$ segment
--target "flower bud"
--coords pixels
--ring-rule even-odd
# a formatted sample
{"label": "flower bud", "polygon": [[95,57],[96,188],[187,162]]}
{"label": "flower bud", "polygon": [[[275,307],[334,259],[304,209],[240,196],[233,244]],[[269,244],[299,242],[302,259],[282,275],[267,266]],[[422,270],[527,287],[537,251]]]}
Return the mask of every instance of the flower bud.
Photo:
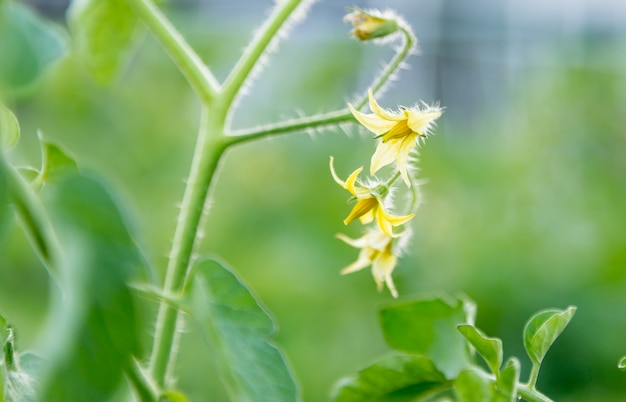
{"label": "flower bud", "polygon": [[377,13],[377,15],[354,7],[351,12],[344,17],[343,21],[346,23],[351,22],[354,28],[351,32],[353,36],[360,40],[364,41],[369,40],[386,37],[397,32],[399,28],[398,24],[395,19],[388,19],[383,17]]}

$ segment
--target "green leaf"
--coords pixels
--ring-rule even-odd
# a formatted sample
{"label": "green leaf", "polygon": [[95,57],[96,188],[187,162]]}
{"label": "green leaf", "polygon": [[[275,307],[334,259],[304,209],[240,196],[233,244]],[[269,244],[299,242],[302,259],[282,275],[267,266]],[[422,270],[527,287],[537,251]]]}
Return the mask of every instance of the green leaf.
{"label": "green leaf", "polygon": [[108,190],[96,179],[85,175],[71,174],[52,189],[48,205],[62,250],[62,257],[57,261],[62,291],[57,293],[50,323],[51,327],[46,331],[48,364],[38,399],[46,401],[107,401],[119,385],[124,371],[132,362],[132,355],[138,352],[138,321],[131,292],[127,284],[141,262],[135,243],[132,239],[125,218]]}
{"label": "green leaf", "polygon": [[542,311],[536,314],[527,322],[524,332],[524,345],[528,354],[533,364],[540,365],[548,350],[564,329],[568,324],[576,311],[576,307],[572,306],[563,311],[551,309]]}
{"label": "green leaf", "polygon": [[493,402],[514,402],[518,400],[517,395],[517,387],[519,382],[520,368],[520,363],[515,357],[508,359],[501,372],[499,378],[497,379],[495,395],[494,394]]}
{"label": "green leaf", "polygon": [[436,389],[442,390],[452,386],[435,366],[431,360],[424,356],[417,356],[401,355],[386,358],[358,372],[356,376],[344,379],[337,384],[333,391],[331,400],[338,402],[392,402],[416,401],[420,396],[430,395]]}
{"label": "green leaf", "polygon": [[470,343],[483,358],[493,373],[498,377],[503,358],[502,341],[497,338],[490,338],[486,336],[479,330],[473,326],[469,325],[458,325],[458,330]]}
{"label": "green leaf", "polygon": [[482,370],[474,369],[469,369],[460,372],[454,383],[455,392],[459,402],[487,402],[492,401],[494,393],[494,386],[493,382]]}
{"label": "green leaf", "polygon": [[7,108],[4,105],[0,104],[0,152],[6,152],[15,146],[19,140],[20,133],[20,129],[18,121],[14,114]]}
{"label": "green leaf", "polygon": [[199,326],[202,334],[210,345],[218,363],[217,366],[227,384],[232,400],[243,401],[295,401],[299,399],[299,393],[286,362],[280,350],[270,339],[276,330],[272,319],[258,301],[234,273],[217,261],[205,259],[198,262],[195,266],[192,286],[188,293],[191,316]]}
{"label": "green leaf", "polygon": [[13,1],[0,2],[0,52],[2,59],[0,66],[0,90],[3,89],[15,92],[25,89],[35,82],[49,66],[61,57],[66,52],[66,36],[60,27],[40,17],[27,6]]}
{"label": "green leaf", "polygon": [[159,402],[188,402],[188,398],[181,392],[176,390],[169,390],[164,392],[161,396],[161,401]]}
{"label": "green leaf", "polygon": [[626,356],[623,356],[618,363],[618,368],[622,371],[626,371]]}
{"label": "green leaf", "polygon": [[126,60],[126,54],[135,36],[138,25],[137,17],[132,11],[125,0],[74,0],[68,11],[68,22],[76,44],[76,50],[94,80],[100,84],[106,84],[112,81],[118,74]]}
{"label": "green leaf", "polygon": [[[4,193],[5,202],[11,204],[15,209],[23,227],[35,249],[46,266],[52,276],[56,278],[55,270],[51,260],[53,252],[54,235],[48,218],[39,199],[31,187],[25,180],[3,157],[0,152],[0,191],[0,202],[3,202],[2,198]],[[4,207],[0,214],[1,216],[4,209]]]}
{"label": "green leaf", "polygon": [[474,305],[471,301],[441,296],[432,298],[391,304],[380,310],[380,320],[385,339],[389,346],[395,349],[412,353],[425,355],[431,359],[439,369],[449,378],[453,378],[463,369],[469,366],[471,359],[471,355],[466,341],[457,330],[458,325],[473,323]]}
{"label": "green leaf", "polygon": [[55,144],[44,140],[41,131],[38,135],[40,142],[42,157],[42,165],[38,175],[34,182],[38,185],[48,182],[58,180],[66,173],[69,171],[78,171],[78,166],[74,159],[68,155],[65,151]]}

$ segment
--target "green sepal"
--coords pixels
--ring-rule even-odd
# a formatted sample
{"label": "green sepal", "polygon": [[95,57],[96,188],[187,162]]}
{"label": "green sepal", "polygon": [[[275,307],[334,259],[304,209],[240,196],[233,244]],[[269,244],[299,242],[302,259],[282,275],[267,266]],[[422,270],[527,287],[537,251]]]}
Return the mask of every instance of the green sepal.
{"label": "green sepal", "polygon": [[443,373],[438,370],[430,359],[424,356],[412,355],[399,355],[382,359],[368,367],[361,370],[354,376],[342,380],[333,388],[331,400],[337,402],[364,402],[368,401],[387,402],[407,402],[417,400],[431,394],[436,390],[444,390],[452,386],[451,382],[447,381]]}

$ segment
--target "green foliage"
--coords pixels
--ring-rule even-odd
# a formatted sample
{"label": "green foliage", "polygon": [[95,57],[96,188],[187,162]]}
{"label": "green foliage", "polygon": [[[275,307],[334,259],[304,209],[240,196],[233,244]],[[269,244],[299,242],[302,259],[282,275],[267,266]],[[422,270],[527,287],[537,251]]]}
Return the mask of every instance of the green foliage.
{"label": "green foliage", "polygon": [[626,356],[623,356],[618,363],[618,368],[622,371],[626,371]]}
{"label": "green foliage", "polygon": [[420,397],[431,395],[443,387],[447,386],[447,381],[443,373],[438,370],[430,359],[424,356],[414,356],[402,355],[385,358],[366,368],[361,370],[353,377],[344,379],[335,387],[331,400],[338,402],[362,402],[366,401],[391,402],[413,401]]}
{"label": "green foliage", "polygon": [[559,310],[544,310],[534,315],[527,323],[524,330],[524,345],[529,356],[534,365],[540,365],[548,350],[564,329],[568,325],[577,308],[572,306],[563,311]]}
{"label": "green foliage", "polygon": [[39,78],[47,67],[63,56],[66,50],[66,35],[54,24],[41,18],[27,6],[14,1],[0,2],[0,54],[2,58],[0,65],[0,90],[5,90],[11,92],[17,92],[27,88]]}
{"label": "green foliage", "polygon": [[464,298],[434,297],[426,299],[399,303],[390,305],[381,309],[380,314],[381,327],[386,341],[392,348],[410,353],[421,354],[432,359],[436,366],[449,378],[454,376],[469,365],[471,356],[465,340],[457,331],[457,326],[474,322],[474,303]]}
{"label": "green foliage", "polygon": [[459,402],[489,402],[493,400],[494,392],[494,386],[492,380],[481,369],[468,369],[461,372],[455,380],[454,385],[455,393]]}
{"label": "green foliage", "polygon": [[51,243],[51,228],[46,215],[40,202],[33,190],[25,180],[0,153],[0,190],[4,187],[5,194],[4,196],[15,209],[25,230],[35,249],[53,277],[55,270],[51,260],[53,251],[53,246]]}
{"label": "green foliage", "polygon": [[49,338],[47,352],[49,358],[42,388],[39,395],[39,400],[106,400],[117,389],[124,370],[131,362],[132,355],[139,352],[137,334],[138,317],[135,312],[134,301],[127,283],[134,273],[141,260],[128,228],[126,221],[109,192],[98,180],[88,176],[73,174],[64,179],[51,193],[48,205],[62,251],[62,256],[58,261],[61,289],[56,296],[50,327],[47,332]]}
{"label": "green foliage", "polygon": [[14,114],[7,108],[4,105],[0,104],[0,152],[5,152],[15,146],[19,140],[20,130],[19,124]]}
{"label": "green foliage", "polygon": [[74,159],[68,155],[69,154],[59,146],[44,139],[43,135],[40,131],[38,134],[41,150],[42,160],[41,167],[36,178],[34,180],[34,184],[38,185],[44,183],[61,179],[66,172],[78,170],[78,166]]}
{"label": "green foliage", "polygon": [[137,18],[125,0],[74,0],[68,12],[68,21],[78,55],[95,81],[100,84],[107,84],[116,77],[126,61],[126,55],[136,33],[138,22]]}
{"label": "green foliage", "polygon": [[488,338],[478,329],[470,325],[461,325],[457,327],[459,331],[483,358],[493,373],[498,374],[502,363],[503,358],[502,341],[496,338]]}
{"label": "green foliage", "polygon": [[[518,358],[510,357],[502,367],[503,358],[502,341],[497,338],[489,338],[471,324],[462,323],[474,321],[475,309],[474,303],[466,299],[454,299],[444,295],[437,298],[420,299],[391,305],[382,308],[380,313],[382,329],[390,346],[397,349],[405,349],[409,354],[380,360],[371,366],[358,372],[355,376],[342,380],[335,388],[333,395],[334,401],[412,401],[427,396],[442,394],[453,388],[456,402],[514,402],[521,398],[534,402],[545,402],[550,400],[534,388],[534,380],[529,384],[520,383],[520,364]],[[484,360],[493,374],[488,374],[476,364],[467,352],[472,346]],[[566,316],[568,323],[575,309],[571,307],[563,313],[553,310],[546,310],[535,315],[528,323],[532,325],[538,317],[548,312],[553,316]],[[553,342],[567,323],[549,317],[542,322],[551,322]],[[440,353],[440,348],[435,344],[444,340],[451,345],[458,340],[452,336],[451,330],[458,335],[459,344],[450,349],[458,354]],[[460,370],[446,372],[441,368],[460,367]]]}
{"label": "green foliage", "polygon": [[224,265],[214,260],[206,259],[198,262],[195,267],[193,283],[189,293],[190,311],[202,334],[211,346],[211,350],[217,359],[220,372],[225,381],[232,400],[243,401],[294,401],[299,399],[298,391],[282,353],[270,339],[276,331],[275,324],[264,308],[241,281]]}
{"label": "green foliage", "polygon": [[519,382],[520,370],[520,364],[517,358],[511,357],[505,364],[497,380],[496,389],[495,401],[500,402],[513,402],[517,401],[517,390]]}

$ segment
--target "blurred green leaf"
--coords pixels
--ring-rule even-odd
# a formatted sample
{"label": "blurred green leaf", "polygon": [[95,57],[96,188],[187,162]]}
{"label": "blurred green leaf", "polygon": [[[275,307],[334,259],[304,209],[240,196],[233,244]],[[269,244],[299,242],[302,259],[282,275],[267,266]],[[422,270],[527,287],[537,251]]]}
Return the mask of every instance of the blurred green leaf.
{"label": "blurred green leaf", "polygon": [[568,324],[576,311],[576,307],[572,306],[563,311],[550,309],[541,311],[537,313],[527,322],[524,332],[524,345],[528,354],[533,364],[540,365],[548,350],[564,329]]}
{"label": "blurred green leaf", "polygon": [[195,267],[193,283],[189,294],[191,315],[198,324],[205,339],[213,346],[212,351],[233,400],[276,401],[294,401],[299,399],[299,392],[280,349],[269,340],[276,330],[272,319],[243,283],[226,267],[214,260],[206,259],[198,262]]}
{"label": "blurred green leaf", "polygon": [[62,56],[66,49],[66,36],[60,27],[40,17],[27,6],[18,2],[10,1],[0,2],[0,52],[2,59],[0,66],[0,89],[6,89],[10,91],[18,91],[27,87],[35,81],[44,71],[50,65]]}
{"label": "blurred green leaf", "polygon": [[502,341],[497,338],[490,338],[486,336],[479,330],[473,326],[469,325],[459,325],[458,330],[469,342],[483,358],[490,368],[493,373],[498,377],[503,358]]}
{"label": "blurred green leaf", "polygon": [[4,152],[14,147],[19,140],[20,133],[20,129],[18,121],[14,114],[7,108],[4,105],[0,104],[0,152]]}
{"label": "blurred green leaf", "polygon": [[430,359],[424,356],[415,356],[404,355],[385,358],[358,372],[356,376],[341,380],[334,389],[331,400],[339,402],[355,402],[359,401],[378,402],[400,402],[417,400],[421,396],[432,395],[433,390],[446,388],[451,386],[442,373],[438,370]]}
{"label": "blurred green leaf", "polygon": [[432,359],[436,366],[449,378],[455,377],[462,369],[467,368],[471,360],[471,355],[466,341],[457,330],[458,325],[473,323],[475,306],[471,301],[444,296],[430,298],[392,304],[381,309],[380,314],[380,320],[385,339],[389,346],[395,349],[417,354],[422,354]]}
{"label": "blurred green leaf", "polygon": [[618,368],[623,371],[626,371],[626,356],[623,356],[618,363]]}
{"label": "blurred green leaf", "polygon": [[186,396],[181,392],[176,390],[170,390],[166,391],[161,395],[162,399],[160,402],[187,402],[188,400]]}
{"label": "blurred green leaf", "polygon": [[108,400],[119,385],[123,372],[132,363],[131,356],[138,351],[138,319],[135,313],[134,301],[127,283],[141,262],[135,243],[132,239],[125,219],[108,190],[96,179],[85,175],[71,174],[52,189],[48,204],[62,250],[62,257],[58,261],[62,293],[56,295],[50,328],[44,333],[49,337],[47,346],[49,359],[43,386],[39,395],[40,400],[51,401],[89,401]]}
{"label": "blurred green leaf", "polygon": [[71,157],[62,149],[57,145],[43,139],[43,135],[40,131],[38,135],[40,142],[42,157],[42,165],[38,175],[35,180],[35,184],[41,184],[61,178],[68,170],[78,170],[78,166],[74,159]]}
{"label": "blurred green leaf", "polygon": [[137,18],[130,8],[125,0],[74,0],[68,11],[68,23],[74,39],[76,51],[94,80],[100,84],[106,84],[112,81],[118,74],[126,60],[126,54],[136,33],[138,22]]}
{"label": "blurred green leaf", "polygon": [[[0,153],[0,191],[3,190],[5,201],[13,205],[20,219],[22,225],[33,246],[46,266],[50,274],[55,277],[55,268],[51,261],[54,235],[47,216],[39,199],[31,187],[25,180],[5,159]],[[0,219],[2,212],[0,211]]]}
{"label": "blurred green leaf", "polygon": [[496,389],[493,402],[514,402],[518,400],[517,395],[517,387],[519,382],[520,368],[519,362],[515,357],[508,359],[501,371],[496,383]]}
{"label": "blurred green leaf", "polygon": [[494,386],[493,382],[482,370],[472,369],[468,369],[460,372],[454,383],[454,388],[459,402],[490,402],[493,400],[494,390]]}

